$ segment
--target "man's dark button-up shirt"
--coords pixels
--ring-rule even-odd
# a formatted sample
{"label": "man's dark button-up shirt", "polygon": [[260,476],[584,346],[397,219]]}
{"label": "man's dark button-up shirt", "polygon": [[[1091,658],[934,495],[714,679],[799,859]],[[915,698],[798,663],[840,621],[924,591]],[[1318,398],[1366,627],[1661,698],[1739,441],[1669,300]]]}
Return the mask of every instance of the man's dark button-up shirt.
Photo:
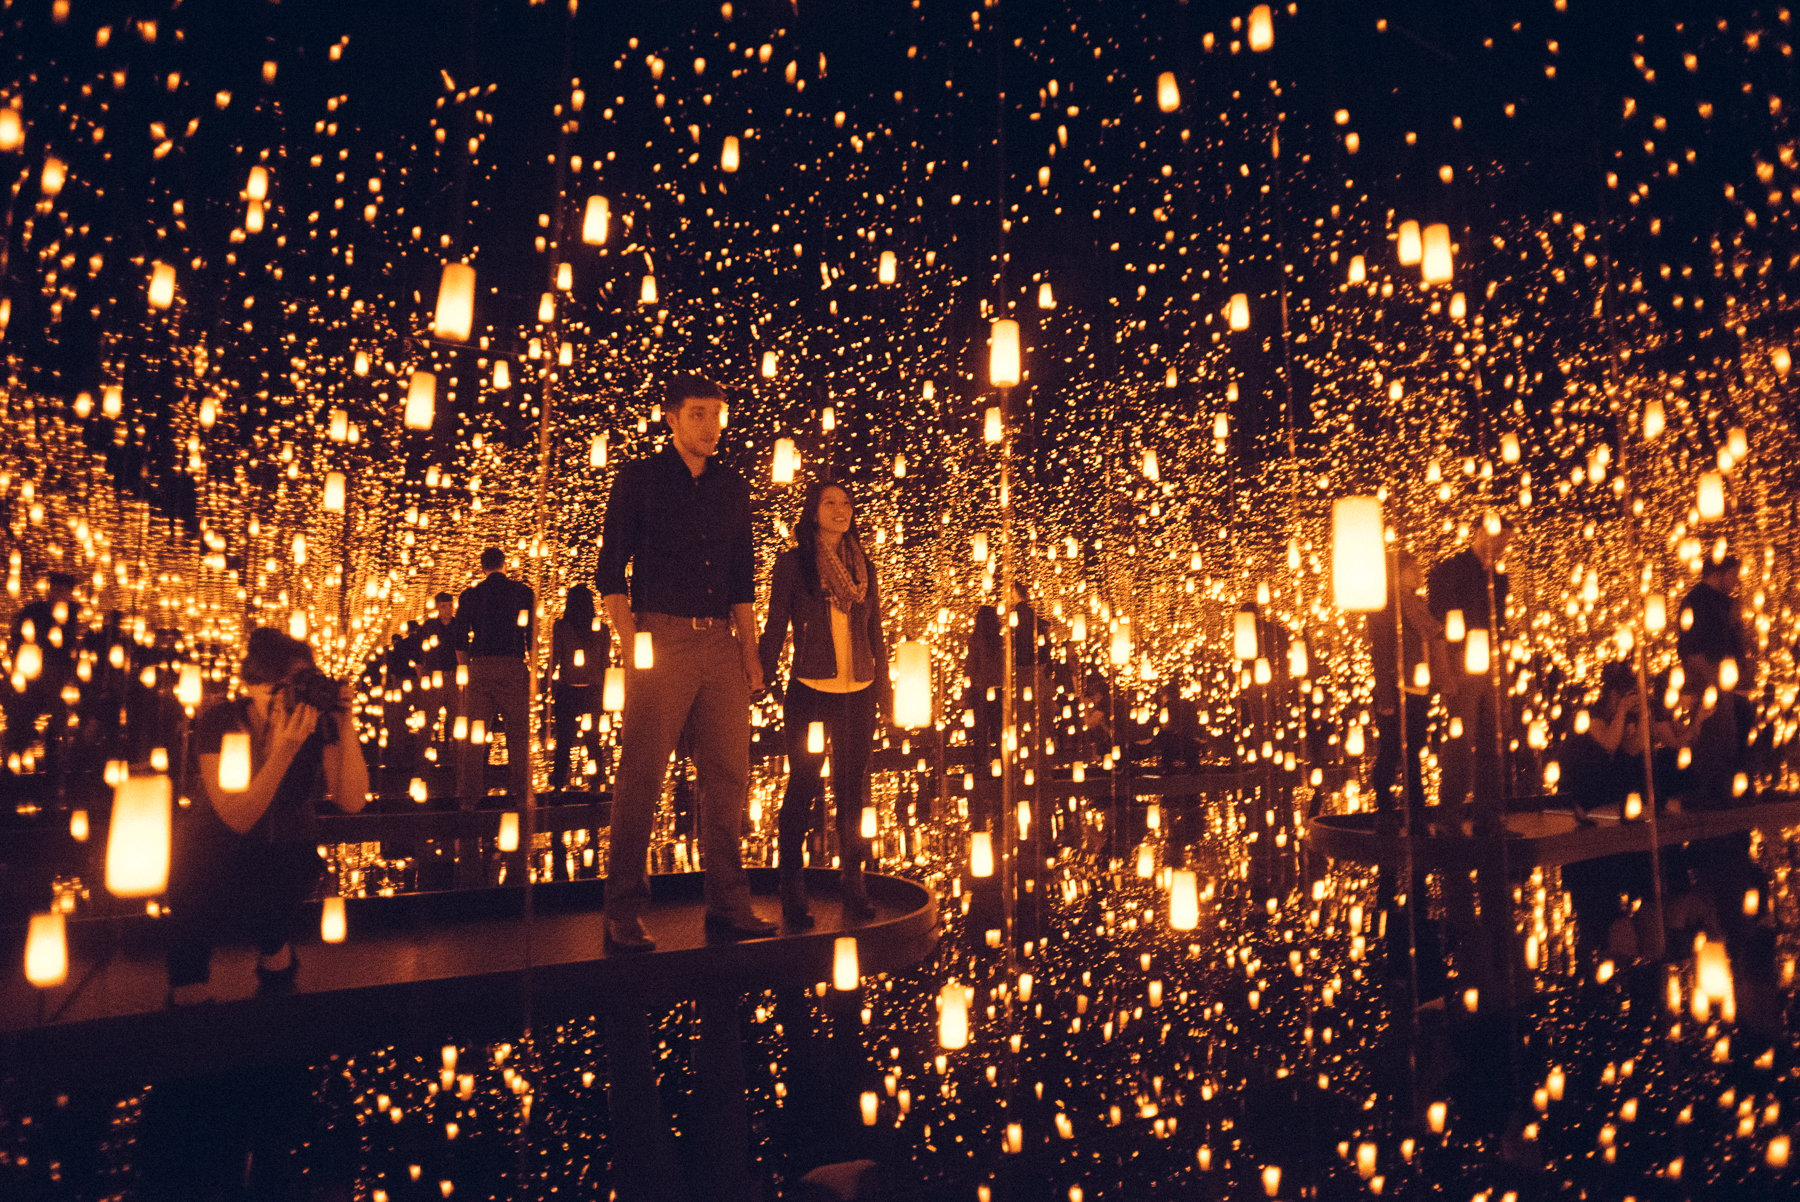
{"label": "man's dark button-up shirt", "polygon": [[[462,591],[450,629],[449,642],[453,650],[464,651],[471,657],[505,657],[523,660],[530,644],[535,598],[531,588],[495,572],[473,587]],[[521,613],[526,616],[521,625]]]}
{"label": "man's dark button-up shirt", "polygon": [[[1441,623],[1451,610],[1462,610],[1466,629],[1486,629],[1489,625],[1488,571],[1474,551],[1466,548],[1437,564],[1428,576],[1428,604],[1431,612]],[[1503,626],[1509,587],[1508,575],[1497,571],[1494,575],[1493,602],[1496,617]]]}
{"label": "man's dark button-up shirt", "polygon": [[627,594],[626,565],[631,564],[629,591],[632,610],[688,617],[727,618],[733,605],[754,603],[754,565],[748,483],[738,472],[709,457],[700,476],[693,476],[672,444],[653,455],[621,464],[608,503],[596,579],[601,595]]}

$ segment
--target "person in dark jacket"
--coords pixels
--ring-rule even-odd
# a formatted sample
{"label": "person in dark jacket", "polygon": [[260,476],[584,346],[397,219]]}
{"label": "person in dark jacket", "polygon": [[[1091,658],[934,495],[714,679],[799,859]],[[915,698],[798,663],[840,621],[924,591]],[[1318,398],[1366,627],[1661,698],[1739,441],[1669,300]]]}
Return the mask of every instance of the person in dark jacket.
{"label": "person in dark jacket", "polygon": [[504,576],[505,553],[491,546],[482,552],[480,562],[485,579],[461,593],[450,631],[450,644],[469,673],[462,706],[468,720],[468,738],[457,759],[457,789],[462,809],[475,809],[486,796],[485,769],[488,759],[488,746],[475,740],[475,725],[480,722],[485,738],[491,741],[497,719],[505,733],[512,805],[525,806],[530,782],[530,690],[526,659],[533,642],[535,598],[532,588]]}
{"label": "person in dark jacket", "polygon": [[552,671],[551,692],[554,717],[555,747],[551,777],[553,789],[567,790],[573,749],[578,742],[587,747],[590,760],[597,760],[599,753],[599,720],[605,676],[610,663],[610,632],[597,619],[593,592],[584,584],[577,584],[567,591],[563,616],[554,623],[552,631]]}
{"label": "person in dark jacket", "polygon": [[836,808],[845,916],[860,921],[873,916],[862,875],[868,848],[861,831],[869,761],[879,713],[891,712],[891,692],[879,586],[855,524],[852,496],[843,484],[819,481],[808,490],[797,527],[797,545],[783,552],[774,565],[769,615],[757,646],[765,679],[772,679],[791,627],[794,651],[784,702],[784,725],[790,773],[779,816],[778,839],[783,915],[793,926],[810,927],[801,849],[823,799],[822,765],[829,745],[832,794]]}
{"label": "person in dark jacket", "polygon": [[[1503,664],[1504,625],[1510,580],[1500,566],[1513,531],[1497,514],[1489,513],[1474,529],[1468,546],[1435,565],[1428,577],[1428,603],[1431,614],[1446,626],[1446,640],[1451,644],[1449,669],[1441,690],[1454,730],[1441,748],[1441,807],[1451,825],[1469,821],[1476,834],[1493,835],[1501,831],[1507,786],[1499,750],[1502,737],[1494,667]],[[1487,646],[1487,665],[1472,670],[1471,633],[1477,633]]]}

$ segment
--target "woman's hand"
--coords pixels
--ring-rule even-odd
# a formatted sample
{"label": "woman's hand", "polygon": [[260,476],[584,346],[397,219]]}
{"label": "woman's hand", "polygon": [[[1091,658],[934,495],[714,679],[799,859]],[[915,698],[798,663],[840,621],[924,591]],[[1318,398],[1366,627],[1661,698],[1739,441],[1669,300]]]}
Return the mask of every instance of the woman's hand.
{"label": "woman's hand", "polygon": [[273,721],[271,743],[277,747],[285,749],[290,756],[310,737],[316,727],[320,714],[315,707],[303,703],[290,710],[279,711]]}

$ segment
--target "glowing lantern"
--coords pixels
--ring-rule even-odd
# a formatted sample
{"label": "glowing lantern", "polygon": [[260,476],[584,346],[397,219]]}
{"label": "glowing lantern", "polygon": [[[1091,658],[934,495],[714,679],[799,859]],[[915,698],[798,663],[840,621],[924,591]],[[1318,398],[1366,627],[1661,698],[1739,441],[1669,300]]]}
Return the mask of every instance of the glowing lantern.
{"label": "glowing lantern", "polygon": [[344,897],[333,895],[323,899],[321,911],[321,941],[327,943],[340,943],[345,941],[347,934],[347,921]]}
{"label": "glowing lantern", "polygon": [[1039,308],[1043,310],[1054,309],[1056,304],[1054,293],[1052,286],[1049,281],[1042,281],[1039,286],[1037,303]]}
{"label": "glowing lantern", "polygon": [[1115,666],[1124,666],[1130,663],[1132,652],[1131,630],[1129,620],[1121,619],[1112,632],[1109,648],[1109,660]]}
{"label": "glowing lantern", "polygon": [[596,468],[603,468],[607,465],[609,454],[609,439],[606,433],[595,435],[590,439],[589,466]]}
{"label": "glowing lantern", "polygon": [[1147,448],[1143,453],[1142,470],[1145,477],[1152,482],[1158,482],[1161,478],[1156,450]]}
{"label": "glowing lantern", "polygon": [[10,152],[16,150],[23,143],[24,137],[23,127],[19,110],[10,106],[0,107],[0,151]]}
{"label": "glowing lantern", "polygon": [[862,1117],[863,1125],[873,1127],[879,1119],[879,1095],[873,1091],[865,1091],[861,1093],[859,1103]]}
{"label": "glowing lantern", "polygon": [[229,793],[248,791],[252,779],[251,756],[251,740],[248,731],[231,731],[224,734],[220,746],[218,771],[220,790]]}
{"label": "glowing lantern", "polygon": [[86,809],[77,809],[71,812],[70,821],[70,834],[73,841],[84,842],[90,837],[90,823],[89,814]]}
{"label": "glowing lantern", "polygon": [[1519,462],[1521,451],[1518,436],[1510,432],[1503,435],[1501,441],[1501,454],[1503,462],[1513,464]]}
{"label": "glowing lantern", "polygon": [[67,180],[67,168],[63,161],[52,156],[46,158],[40,177],[40,188],[45,198],[55,198],[60,192]]}
{"label": "glowing lantern", "polygon": [[970,875],[977,878],[987,878],[993,875],[995,864],[992,837],[990,833],[985,831],[978,831],[971,834]]}
{"label": "glowing lantern", "polygon": [[998,406],[990,406],[984,410],[984,441],[991,444],[1001,442],[1003,437],[1003,425],[1001,411]]}
{"label": "glowing lantern", "polygon": [[61,911],[46,912],[31,915],[25,951],[25,975],[30,984],[38,988],[51,988],[63,984],[68,974],[68,953],[65,916]]}
{"label": "glowing lantern", "polygon": [[1665,629],[1667,618],[1667,602],[1663,593],[1651,593],[1645,599],[1645,628],[1650,634],[1658,633]]}
{"label": "glowing lantern", "polygon": [[1469,674],[1484,674],[1489,671],[1491,662],[1489,632],[1486,628],[1477,627],[1466,631],[1465,650],[1465,668]]}
{"label": "glowing lantern", "polygon": [[1719,1001],[1721,1016],[1730,1022],[1735,1010],[1733,979],[1725,945],[1718,940],[1709,940],[1698,947],[1696,955],[1696,977],[1693,1008],[1696,1017],[1704,1020],[1710,1001]]}
{"label": "glowing lantern", "polygon": [[108,892],[120,898],[147,897],[163,892],[167,885],[170,856],[171,822],[171,786],[167,775],[131,776],[116,786],[106,852],[105,883]]}
{"label": "glowing lantern", "polygon": [[989,346],[990,354],[989,372],[991,385],[998,387],[1010,387],[1018,385],[1022,379],[1019,323],[1011,319],[998,319],[992,323]]}
{"label": "glowing lantern", "polygon": [[148,289],[148,303],[152,309],[161,310],[168,309],[173,303],[175,295],[175,272],[172,265],[156,261],[152,267],[152,272]]}
{"label": "glowing lantern", "polygon": [[1255,612],[1247,610],[1239,610],[1233,614],[1233,646],[1234,658],[1240,661],[1251,661],[1257,658],[1259,654]]}
{"label": "glowing lantern", "polygon": [[1199,892],[1196,872],[1188,869],[1175,869],[1170,876],[1169,924],[1172,930],[1195,930],[1199,922]]}
{"label": "glowing lantern", "polygon": [[473,266],[465,263],[445,263],[442,272],[432,328],[433,335],[439,338],[459,342],[466,342],[471,334],[476,276]]}
{"label": "glowing lantern", "polygon": [[1338,608],[1350,612],[1373,612],[1384,608],[1387,597],[1386,559],[1383,521],[1379,500],[1374,496],[1338,498],[1333,505],[1332,540],[1332,573],[1334,601]]}
{"label": "glowing lantern", "polygon": [[1233,331],[1243,331],[1248,329],[1250,324],[1250,315],[1247,294],[1238,293],[1231,296],[1228,306],[1228,326]]}
{"label": "glowing lantern", "polygon": [[202,675],[199,665],[190,663],[181,666],[175,693],[177,700],[190,709],[198,705],[202,698]]}
{"label": "glowing lantern", "polygon": [[1423,256],[1422,236],[1419,223],[1413,219],[1401,222],[1398,231],[1397,258],[1400,265],[1405,266],[1419,265]]}
{"label": "glowing lantern", "polygon": [[501,814],[496,843],[498,850],[508,853],[517,851],[519,844],[519,815],[515,812],[509,811]]}
{"label": "glowing lantern", "polygon": [[621,713],[624,707],[625,673],[623,667],[610,667],[606,670],[602,692],[602,707],[605,712],[614,713]]}
{"label": "glowing lantern", "polygon": [[977,531],[971,537],[971,557],[975,563],[987,563],[989,556],[989,542],[987,533],[983,531]]}
{"label": "glowing lantern", "polygon": [[784,437],[776,441],[771,472],[771,479],[774,484],[793,484],[799,463],[799,455],[793,439]]}
{"label": "glowing lantern", "polygon": [[344,472],[327,472],[324,484],[322,506],[325,511],[342,513],[345,509],[346,497],[346,483]]}
{"label": "glowing lantern", "polygon": [[605,197],[593,196],[587,200],[583,218],[581,238],[584,243],[590,245],[601,245],[606,242],[609,230],[609,204]]}
{"label": "glowing lantern", "polygon": [[1272,17],[1271,6],[1267,4],[1257,4],[1250,13],[1247,41],[1250,49],[1255,52],[1264,52],[1270,49],[1273,43]]}
{"label": "glowing lantern", "polygon": [[1427,1116],[1429,1129],[1435,1134],[1443,1134],[1446,1128],[1447,1116],[1447,1105],[1441,1101],[1435,1101],[1428,1106]]}
{"label": "glowing lantern", "polygon": [[1446,641],[1454,643],[1463,641],[1466,634],[1466,624],[1463,611],[1458,608],[1447,611],[1445,619],[1445,633]]}
{"label": "glowing lantern", "polygon": [[969,1038],[968,1006],[972,990],[953,981],[944,986],[940,994],[939,1029],[939,1045],[948,1050],[957,1050],[967,1046]]}
{"label": "glowing lantern", "polygon": [[721,152],[720,163],[721,170],[726,173],[735,173],[740,167],[740,146],[738,137],[734,135],[727,135],[724,140]]}
{"label": "glowing lantern", "polygon": [[764,351],[761,361],[761,376],[771,379],[776,376],[778,367],[778,356],[774,350]]}
{"label": "glowing lantern", "polygon": [[893,721],[905,729],[920,729],[931,724],[933,704],[928,647],[920,640],[904,640],[896,647],[894,658]]}
{"label": "glowing lantern", "polygon": [[808,723],[806,746],[807,753],[815,755],[822,754],[825,749],[825,732],[824,723],[819,720]]}
{"label": "glowing lantern", "polygon": [[1450,232],[1447,224],[1435,223],[1423,229],[1421,276],[1423,283],[1430,285],[1450,284],[1454,274]]}
{"label": "glowing lantern", "polygon": [[1367,276],[1365,256],[1358,253],[1350,258],[1348,270],[1347,282],[1353,285],[1365,283]]}
{"label": "glowing lantern", "polygon": [[1771,352],[1771,362],[1778,376],[1786,378],[1792,367],[1792,360],[1789,348],[1784,345],[1777,345]]}
{"label": "glowing lantern", "polygon": [[1279,1166],[1265,1166],[1261,1172],[1261,1179],[1263,1188],[1266,1195],[1272,1198],[1279,1195],[1282,1172]]}
{"label": "glowing lantern", "polygon": [[1157,96],[1159,109],[1165,113],[1171,113],[1177,110],[1180,104],[1180,94],[1177,80],[1174,72],[1163,72],[1158,76]]}
{"label": "glowing lantern", "polygon": [[435,390],[436,378],[434,373],[418,369],[411,374],[404,410],[404,426],[413,430],[429,430],[433,424],[435,413]]}
{"label": "glowing lantern", "polygon": [[266,166],[259,164],[252,167],[249,173],[246,188],[246,196],[248,200],[255,202],[266,201],[268,194],[269,174]]}
{"label": "glowing lantern", "polygon": [[834,942],[833,965],[833,987],[839,991],[850,991],[856,989],[861,981],[857,941],[854,936],[839,936]]}
{"label": "glowing lantern", "polygon": [[1701,474],[1698,487],[1697,506],[1699,516],[1702,521],[1712,521],[1723,517],[1725,509],[1725,502],[1723,476],[1718,472],[1706,472]]}
{"label": "glowing lantern", "polygon": [[644,276],[640,288],[640,303],[648,305],[658,303],[658,291],[655,278],[652,274]]}
{"label": "glowing lantern", "polygon": [[1735,657],[1725,657],[1720,661],[1718,669],[1718,688],[1722,691],[1730,691],[1735,689],[1739,682],[1739,667]]}
{"label": "glowing lantern", "polygon": [[634,643],[634,656],[633,667],[640,670],[647,670],[652,668],[654,664],[654,656],[651,635],[649,631],[640,630],[636,632]]}
{"label": "glowing lantern", "polygon": [[894,251],[884,250],[880,256],[878,264],[878,281],[882,284],[886,285],[895,283],[897,276],[897,257]]}
{"label": "glowing lantern", "polygon": [[1464,292],[1458,291],[1452,295],[1449,307],[1449,315],[1453,321],[1462,322],[1467,317],[1467,300]]}

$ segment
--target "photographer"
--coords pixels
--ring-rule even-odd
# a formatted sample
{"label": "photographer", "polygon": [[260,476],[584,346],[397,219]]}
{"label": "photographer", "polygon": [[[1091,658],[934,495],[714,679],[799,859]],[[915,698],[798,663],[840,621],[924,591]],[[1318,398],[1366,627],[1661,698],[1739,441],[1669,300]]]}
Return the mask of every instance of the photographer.
{"label": "photographer", "polygon": [[[309,897],[322,869],[313,832],[318,801],[328,797],[344,812],[359,812],[368,801],[369,777],[349,710],[350,689],[319,673],[308,645],[270,628],[252,631],[241,671],[245,695],[208,707],[194,723],[193,740],[205,800],[184,813],[178,826],[169,895],[173,923],[168,958],[171,1003],[183,1005],[210,999],[210,952],[221,934],[239,929],[256,939],[258,992],[291,990],[298,965],[291,942],[300,908]],[[247,788],[235,776],[242,764],[227,763],[226,740],[232,734],[247,734],[250,752]]]}

